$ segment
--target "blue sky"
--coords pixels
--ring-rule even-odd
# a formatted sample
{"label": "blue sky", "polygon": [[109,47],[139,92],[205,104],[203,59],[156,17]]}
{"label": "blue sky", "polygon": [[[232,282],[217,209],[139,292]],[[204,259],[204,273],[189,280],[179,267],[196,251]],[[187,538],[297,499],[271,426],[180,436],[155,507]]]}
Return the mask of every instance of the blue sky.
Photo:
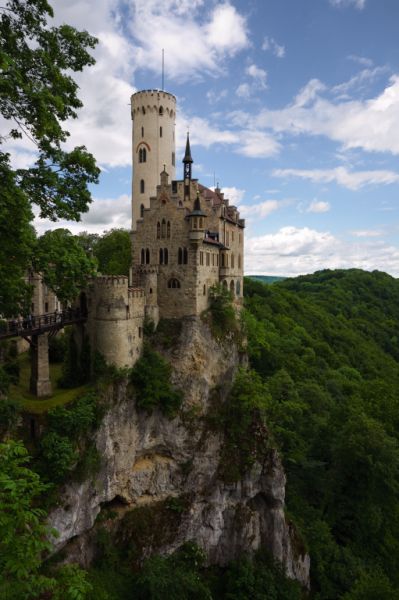
{"label": "blue sky", "polygon": [[[178,97],[177,150],[182,155],[185,132],[189,126],[194,161],[193,172],[205,186],[213,186],[215,178],[247,220],[245,269],[247,273],[297,275],[325,268],[353,267],[384,270],[399,277],[399,46],[398,42],[399,6],[398,0],[258,0],[222,2],[203,0],[58,0],[53,3],[56,23],[65,21],[96,34],[100,41],[95,53],[97,64],[78,76],[84,106],[77,121],[69,124],[71,146],[83,143],[93,152],[102,168],[101,183],[93,189],[94,204],[80,224],[60,223],[75,232],[81,230],[101,232],[112,227],[130,227],[131,143],[130,94],[140,89],[156,88],[161,86],[161,49],[165,47],[165,89]],[[19,141],[13,153],[19,164],[30,160],[30,148]],[[37,221],[38,231],[44,231],[50,224]]]}

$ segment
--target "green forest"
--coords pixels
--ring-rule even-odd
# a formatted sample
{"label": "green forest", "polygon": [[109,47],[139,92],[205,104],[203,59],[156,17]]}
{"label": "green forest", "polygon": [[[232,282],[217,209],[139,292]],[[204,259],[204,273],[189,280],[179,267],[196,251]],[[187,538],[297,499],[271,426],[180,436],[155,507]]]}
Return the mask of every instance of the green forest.
{"label": "green forest", "polygon": [[[42,439],[38,459],[29,462],[23,445],[11,442],[1,445],[0,522],[4,534],[0,544],[0,598],[39,598],[45,589],[55,598],[118,600],[134,598],[298,600],[302,598],[358,600],[399,598],[399,501],[399,281],[384,273],[353,270],[320,272],[267,285],[250,279],[245,280],[245,305],[237,329],[246,333],[249,370],[239,370],[226,404],[213,419],[225,433],[225,445],[222,451],[220,476],[235,482],[271,446],[279,449],[287,476],[286,516],[295,528],[298,546],[309,553],[311,560],[311,589],[310,594],[288,579],[264,550],[252,558],[245,556],[225,569],[205,568],[203,552],[194,544],[186,544],[170,557],[155,556],[137,563],[137,539],[116,543],[103,528],[98,531],[97,558],[88,573],[74,566],[55,568],[55,561],[42,561],[49,548],[43,537],[45,531],[44,518],[58,485],[80,457],[76,471],[79,477],[96,468],[95,448],[86,442],[102,417],[104,407],[96,405],[96,394],[88,393],[69,407],[52,409],[49,414],[49,429]],[[152,410],[154,403],[165,404],[165,414],[175,415],[181,401],[169,387],[170,366],[147,346],[140,367],[130,374],[133,385],[144,387],[142,410]],[[173,523],[185,509],[184,500],[170,500],[160,506],[131,515],[140,538],[156,524]],[[15,406],[3,398],[0,417],[3,434],[16,421]],[[218,324],[225,310],[231,330],[231,309],[226,301],[217,304]],[[262,436],[254,438],[251,434],[255,417]],[[158,374],[164,384],[155,386],[154,373]],[[21,523],[30,530],[29,537],[21,533]],[[122,375],[110,372],[111,379]]]}

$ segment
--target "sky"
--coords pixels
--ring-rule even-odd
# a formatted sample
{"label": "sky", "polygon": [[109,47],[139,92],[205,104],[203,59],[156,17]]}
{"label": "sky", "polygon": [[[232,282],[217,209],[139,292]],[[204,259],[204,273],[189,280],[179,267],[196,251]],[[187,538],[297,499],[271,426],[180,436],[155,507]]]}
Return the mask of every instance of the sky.
{"label": "sky", "polygon": [[[136,91],[161,87],[161,55],[165,48],[165,90],[177,96],[177,178],[182,178],[182,159],[186,132],[189,127],[193,160],[193,175],[209,188],[217,183],[246,220],[245,273],[290,276],[309,273],[326,268],[348,268],[379,269],[399,278],[399,4],[398,0],[113,0],[50,0],[55,12],[55,23],[67,22],[98,37],[99,43],[94,53],[97,63],[76,76],[84,105],[77,120],[68,123],[70,147],[84,143],[95,156],[102,170],[100,184],[92,188],[94,202],[80,223],[35,221],[39,234],[54,226],[67,227],[74,233],[82,230],[101,233],[113,227],[130,228],[131,152],[130,95]],[[21,165],[31,160],[30,148],[21,142],[14,149],[14,159]]]}

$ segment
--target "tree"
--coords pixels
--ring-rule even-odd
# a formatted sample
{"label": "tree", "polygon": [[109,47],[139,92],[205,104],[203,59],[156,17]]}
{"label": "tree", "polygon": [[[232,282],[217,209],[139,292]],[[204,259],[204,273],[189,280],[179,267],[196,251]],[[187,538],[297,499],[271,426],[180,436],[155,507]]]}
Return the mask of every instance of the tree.
{"label": "tree", "polygon": [[131,243],[129,231],[121,229],[112,229],[97,240],[93,247],[93,252],[98,261],[98,266],[100,273],[108,275],[129,275],[129,269],[131,265]]}
{"label": "tree", "polygon": [[76,238],[66,229],[59,229],[48,231],[38,239],[34,260],[35,269],[43,274],[44,281],[56,294],[61,302],[66,303],[77,297],[79,290],[87,284],[87,278],[95,274],[96,266],[94,259],[88,257]]}
{"label": "tree", "polygon": [[[97,40],[84,31],[80,32],[69,26],[51,27],[46,22],[54,13],[46,0],[9,0],[0,10],[0,113],[9,129],[1,133],[0,140],[3,149],[0,153],[0,229],[2,241],[0,271],[2,286],[0,298],[0,313],[9,314],[15,312],[27,294],[22,278],[32,256],[34,241],[30,224],[32,217],[31,205],[36,204],[40,210],[40,216],[55,220],[59,218],[79,220],[81,213],[87,211],[91,198],[87,185],[98,181],[99,172],[92,155],[82,146],[67,152],[63,146],[69,134],[60,124],[69,118],[76,118],[78,108],[82,105],[77,95],[78,87],[70,75],[95,62],[87,50],[95,46]],[[4,149],[4,143],[23,137],[30,140],[36,148],[36,163],[28,168],[14,168],[10,161],[10,156]]]}
{"label": "tree", "polygon": [[42,483],[39,476],[26,466],[29,459],[26,449],[21,442],[10,441],[0,445],[0,527],[1,531],[0,546],[0,599],[5,600],[25,600],[49,597],[42,595],[48,592],[53,599],[84,600],[91,587],[86,580],[86,574],[75,565],[67,565],[49,574],[44,571],[43,558],[51,549],[49,534],[56,534],[54,530],[50,531],[45,521],[46,512],[37,506],[40,496],[48,490],[49,486]]}

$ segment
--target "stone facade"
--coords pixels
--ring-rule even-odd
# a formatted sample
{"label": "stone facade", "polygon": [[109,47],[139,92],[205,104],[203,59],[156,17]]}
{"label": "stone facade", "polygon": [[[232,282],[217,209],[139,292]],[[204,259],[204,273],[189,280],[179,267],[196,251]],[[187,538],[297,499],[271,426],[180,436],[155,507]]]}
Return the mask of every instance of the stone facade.
{"label": "stone facade", "polygon": [[128,277],[122,276],[105,276],[96,278],[88,288],[87,297],[88,315],[87,330],[91,348],[100,353],[108,364],[112,364],[118,367],[132,367],[140,356],[142,350],[143,336],[144,304],[144,290],[128,287]]}
{"label": "stone facade", "polygon": [[[150,199],[150,204],[136,224],[136,230],[132,235],[133,267],[132,271],[134,284],[146,288],[146,303],[150,295],[150,302],[159,304],[159,318],[179,318],[199,314],[208,307],[209,289],[214,285],[220,283],[230,290],[237,304],[242,302],[244,221],[240,219],[237,209],[229,204],[219,189],[213,191],[199,184],[197,180],[189,180],[189,194],[185,195],[185,180],[169,182],[168,174],[164,171],[161,175],[161,183],[157,188],[157,194]],[[157,275],[157,284],[150,286],[148,282],[149,273]]]}
{"label": "stone facade", "polygon": [[184,160],[183,179],[175,180],[175,130],[176,98],[169,93],[157,90],[148,90],[135,93],[131,99],[133,127],[132,242],[132,267],[129,284],[125,277],[96,278],[88,294],[88,331],[92,348],[102,354],[107,362],[120,366],[132,366],[140,355],[142,346],[141,333],[145,317],[157,324],[160,318],[178,318],[197,316],[209,306],[209,289],[216,284],[222,284],[231,292],[237,307],[241,305],[243,292],[244,223],[235,206],[231,206],[219,188],[211,190],[191,177],[192,160],[188,135]]}

